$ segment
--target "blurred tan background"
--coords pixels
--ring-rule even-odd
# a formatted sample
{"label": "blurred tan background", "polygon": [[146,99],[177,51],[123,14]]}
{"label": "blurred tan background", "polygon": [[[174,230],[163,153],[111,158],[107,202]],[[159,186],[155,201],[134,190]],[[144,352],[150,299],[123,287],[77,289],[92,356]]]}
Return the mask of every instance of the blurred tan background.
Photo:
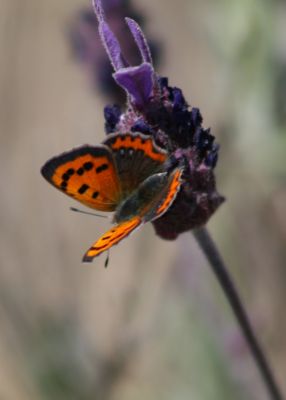
{"label": "blurred tan background", "polygon": [[[0,82],[1,186],[0,209],[1,226],[0,257],[0,398],[4,400],[46,399],[179,400],[267,399],[263,384],[222,294],[205,260],[190,234],[184,234],[175,242],[165,242],[155,236],[152,226],[147,226],[112,250],[109,267],[104,269],[104,256],[87,265],[81,263],[82,254],[108,226],[108,221],[73,213],[69,209],[74,203],[46,183],[40,174],[41,165],[50,157],[83,143],[97,144],[104,138],[102,110],[106,100],[90,88],[82,70],[72,57],[67,33],[69,24],[77,11],[88,4],[82,0],[62,0],[38,1],[0,0]],[[210,0],[133,0],[134,7],[146,17],[145,31],[148,37],[157,38],[164,46],[164,55],[158,73],[169,76],[171,84],[182,88],[188,101],[202,110],[205,128],[210,126],[222,148],[217,169],[218,189],[228,200],[210,221],[209,227],[231,270],[256,330],[271,361],[279,382],[286,393],[286,327],[285,310],[286,290],[285,248],[286,226],[286,110],[285,99],[286,81],[285,2],[276,0],[219,0],[215,2]]]}

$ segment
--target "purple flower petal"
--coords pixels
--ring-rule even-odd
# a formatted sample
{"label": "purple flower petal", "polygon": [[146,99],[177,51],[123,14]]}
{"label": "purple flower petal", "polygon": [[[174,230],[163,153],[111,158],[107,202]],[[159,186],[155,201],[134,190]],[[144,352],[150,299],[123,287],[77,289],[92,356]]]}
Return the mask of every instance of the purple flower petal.
{"label": "purple flower petal", "polygon": [[114,73],[113,76],[115,80],[120,86],[124,88],[131,97],[132,104],[141,109],[149,100],[152,95],[154,83],[154,71],[152,65],[148,63],[142,63],[140,66],[124,68],[122,68]]}
{"label": "purple flower petal", "polygon": [[145,134],[149,134],[151,133],[151,129],[150,125],[149,125],[142,119],[138,119],[131,128],[131,132],[140,132]]}
{"label": "purple flower petal", "polygon": [[121,114],[121,110],[119,106],[115,105],[109,105],[104,108],[105,126],[106,133],[112,133],[116,130],[116,126],[118,123],[120,119]]}
{"label": "purple flower petal", "polygon": [[92,4],[96,15],[99,23],[103,21],[104,21],[104,13],[101,0],[92,0]]}
{"label": "purple flower petal", "polygon": [[101,21],[99,25],[99,32],[100,36],[105,48],[111,62],[115,70],[116,71],[122,68],[124,68],[128,66],[128,64],[122,55],[120,44],[106,22],[102,21]]}
{"label": "purple flower petal", "polygon": [[142,57],[143,62],[144,62],[148,63],[152,65],[152,58],[149,46],[143,33],[139,25],[133,19],[129,18],[125,18],[125,20],[132,34],[140,52]]}
{"label": "purple flower petal", "polygon": [[92,0],[93,7],[99,23],[99,27],[98,28],[100,36],[106,51],[113,66],[115,71],[121,68],[125,68],[129,65],[123,56],[120,45],[117,39],[112,31],[109,27],[107,23],[105,22],[104,13],[101,0]]}

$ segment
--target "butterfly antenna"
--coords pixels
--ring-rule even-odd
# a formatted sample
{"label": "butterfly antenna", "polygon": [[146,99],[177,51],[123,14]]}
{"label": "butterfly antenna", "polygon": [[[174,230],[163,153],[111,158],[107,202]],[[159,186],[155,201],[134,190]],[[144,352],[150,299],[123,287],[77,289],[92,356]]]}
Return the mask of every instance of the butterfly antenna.
{"label": "butterfly antenna", "polygon": [[110,257],[109,248],[107,251],[106,261],[105,259],[104,267],[107,268],[109,263],[109,255]]}
{"label": "butterfly antenna", "polygon": [[78,209],[74,207],[70,207],[70,210],[76,212],[82,213],[83,214],[95,216],[103,218],[108,218],[108,216],[94,213]]}

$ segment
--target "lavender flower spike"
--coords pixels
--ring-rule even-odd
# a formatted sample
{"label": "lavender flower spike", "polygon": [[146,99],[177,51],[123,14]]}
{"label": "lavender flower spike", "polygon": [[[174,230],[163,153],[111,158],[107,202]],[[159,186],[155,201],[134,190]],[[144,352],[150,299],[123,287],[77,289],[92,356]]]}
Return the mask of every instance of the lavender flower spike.
{"label": "lavender flower spike", "polygon": [[100,36],[105,48],[113,67],[115,71],[128,66],[127,62],[122,55],[120,44],[106,22],[104,21],[100,21],[99,24],[99,32]]}

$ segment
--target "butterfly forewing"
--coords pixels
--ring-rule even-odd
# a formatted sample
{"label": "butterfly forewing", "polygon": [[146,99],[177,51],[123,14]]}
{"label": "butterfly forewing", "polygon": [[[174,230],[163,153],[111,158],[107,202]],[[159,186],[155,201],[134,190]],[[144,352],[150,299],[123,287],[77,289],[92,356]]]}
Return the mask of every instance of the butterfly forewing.
{"label": "butterfly forewing", "polygon": [[113,227],[97,240],[90,248],[83,257],[83,261],[87,262],[91,261],[97,256],[119,242],[127,236],[134,230],[139,227],[142,222],[141,217],[135,217],[127,221],[121,223]]}
{"label": "butterfly forewing", "polygon": [[43,176],[53,185],[63,192],[88,206],[101,211],[114,211],[121,198],[121,190],[116,169],[114,165],[114,160],[109,148],[105,146],[96,146],[94,147],[86,145],[55,157],[50,160],[43,166],[42,171]]}
{"label": "butterfly forewing", "polygon": [[151,137],[138,133],[134,133],[130,134],[118,134],[110,135],[104,143],[109,146],[113,154],[117,168],[123,194],[127,194],[137,189],[138,185],[142,182],[149,176],[161,170],[163,164],[167,158],[167,153],[156,145]]}

